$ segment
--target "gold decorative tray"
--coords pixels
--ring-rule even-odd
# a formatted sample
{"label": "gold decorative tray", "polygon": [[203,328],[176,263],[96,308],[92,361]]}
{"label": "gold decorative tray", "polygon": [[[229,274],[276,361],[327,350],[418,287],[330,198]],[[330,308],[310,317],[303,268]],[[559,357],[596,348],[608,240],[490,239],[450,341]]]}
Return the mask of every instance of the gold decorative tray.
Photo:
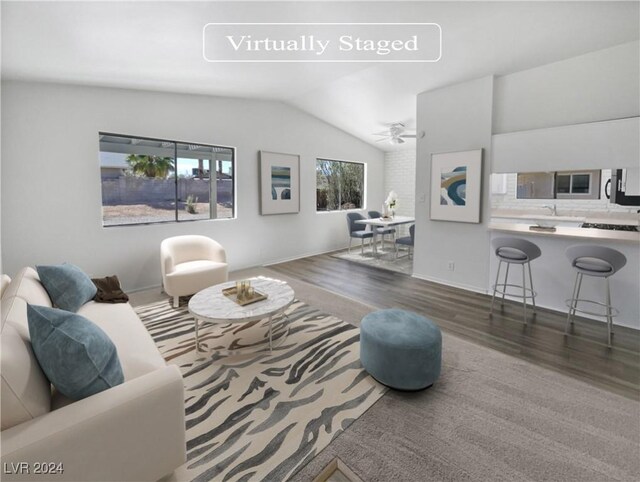
{"label": "gold decorative tray", "polygon": [[266,300],[268,296],[254,289],[254,296],[251,298],[238,299],[237,294],[237,287],[230,287],[222,290],[222,294],[241,306],[245,306],[259,301]]}

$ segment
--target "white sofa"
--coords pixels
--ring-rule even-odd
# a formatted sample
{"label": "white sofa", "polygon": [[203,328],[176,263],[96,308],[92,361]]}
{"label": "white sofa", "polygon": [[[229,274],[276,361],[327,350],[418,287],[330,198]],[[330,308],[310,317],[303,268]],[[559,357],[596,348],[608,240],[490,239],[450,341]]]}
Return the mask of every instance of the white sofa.
{"label": "white sofa", "polygon": [[[149,334],[129,304],[105,304],[90,302],[81,307],[78,313],[101,327],[116,345],[125,380],[123,384],[79,401],[71,401],[52,390],[31,349],[26,312],[26,304],[53,306],[34,268],[23,268],[7,286],[3,278],[1,305],[2,326],[1,337],[1,442],[2,480],[111,481],[154,481],[170,473],[186,461],[183,379],[177,366],[167,366]],[[39,475],[34,473],[38,463],[62,464],[63,474]]]}

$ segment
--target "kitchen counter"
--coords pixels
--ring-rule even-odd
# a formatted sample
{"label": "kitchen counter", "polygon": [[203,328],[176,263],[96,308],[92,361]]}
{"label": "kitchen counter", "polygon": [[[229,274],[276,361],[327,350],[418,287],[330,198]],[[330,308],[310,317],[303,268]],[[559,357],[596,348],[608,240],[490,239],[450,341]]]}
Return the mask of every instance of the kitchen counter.
{"label": "kitchen counter", "polygon": [[533,230],[529,229],[532,224],[522,224],[518,223],[502,222],[492,219],[488,227],[489,230],[531,235],[538,236],[565,238],[577,238],[595,240],[605,240],[635,243],[640,243],[640,233],[636,232],[612,230],[607,230],[591,228],[571,227],[557,226],[554,231]]}
{"label": "kitchen counter", "polygon": [[630,213],[608,213],[603,211],[599,211],[574,213],[564,213],[553,215],[543,211],[537,210],[492,210],[491,219],[500,222],[505,222],[499,220],[511,220],[511,222],[524,223],[534,223],[537,221],[556,223],[561,223],[567,225],[575,224],[577,226],[583,223],[608,224],[633,225],[639,226],[639,215]]}

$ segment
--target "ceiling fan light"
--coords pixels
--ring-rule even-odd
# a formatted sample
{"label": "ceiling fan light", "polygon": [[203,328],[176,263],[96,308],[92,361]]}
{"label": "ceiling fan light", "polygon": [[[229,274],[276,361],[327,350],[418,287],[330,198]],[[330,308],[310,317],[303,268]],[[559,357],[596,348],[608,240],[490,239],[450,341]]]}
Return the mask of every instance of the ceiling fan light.
{"label": "ceiling fan light", "polygon": [[389,139],[390,143],[396,145],[401,144],[405,142],[402,138],[393,136]]}

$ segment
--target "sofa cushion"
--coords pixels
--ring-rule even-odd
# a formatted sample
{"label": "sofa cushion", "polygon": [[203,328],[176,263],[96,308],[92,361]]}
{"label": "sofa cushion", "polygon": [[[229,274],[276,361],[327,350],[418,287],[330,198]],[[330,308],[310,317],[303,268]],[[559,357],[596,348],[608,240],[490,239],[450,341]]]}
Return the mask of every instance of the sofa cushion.
{"label": "sofa cushion", "polygon": [[136,378],[166,366],[166,364],[148,331],[144,326],[130,304],[126,303],[120,304],[105,304],[91,301],[81,307],[78,313],[90,320],[103,330],[115,344],[126,381]]}
{"label": "sofa cushion", "polygon": [[51,307],[52,303],[48,293],[40,281],[37,273],[32,267],[26,267],[18,272],[4,291],[2,298],[4,300],[16,296],[20,297],[28,303],[43,306]]}
{"label": "sofa cushion", "polygon": [[6,274],[2,274],[0,278],[0,299],[3,295],[5,290],[10,283],[11,282],[11,278],[7,275]]}
{"label": "sofa cushion", "polygon": [[46,376],[63,395],[75,400],[82,399],[122,383],[124,379],[116,347],[106,334],[96,325],[80,315],[59,309],[28,305],[27,310],[29,329],[33,350]]}
{"label": "sofa cushion", "polygon": [[74,265],[67,263],[61,265],[47,266],[38,266],[36,267],[41,283],[45,288],[54,304],[63,310],[76,313],[81,306],[92,299],[96,295],[97,289],[93,282],[81,269]]}
{"label": "sofa cushion", "polygon": [[2,396],[0,397],[1,403],[1,429],[3,430],[41,415],[50,411],[51,387],[42,370],[32,350],[28,337],[23,336],[17,328],[25,326],[20,317],[26,318],[26,301],[13,296],[10,307],[3,299],[2,304],[2,315],[3,323],[1,335],[0,366]]}
{"label": "sofa cushion", "polygon": [[23,339],[30,342],[30,337],[28,328],[27,313],[27,302],[23,299],[14,295],[13,297],[2,299],[1,312],[2,329],[4,329],[5,323],[12,325],[18,332]]}

